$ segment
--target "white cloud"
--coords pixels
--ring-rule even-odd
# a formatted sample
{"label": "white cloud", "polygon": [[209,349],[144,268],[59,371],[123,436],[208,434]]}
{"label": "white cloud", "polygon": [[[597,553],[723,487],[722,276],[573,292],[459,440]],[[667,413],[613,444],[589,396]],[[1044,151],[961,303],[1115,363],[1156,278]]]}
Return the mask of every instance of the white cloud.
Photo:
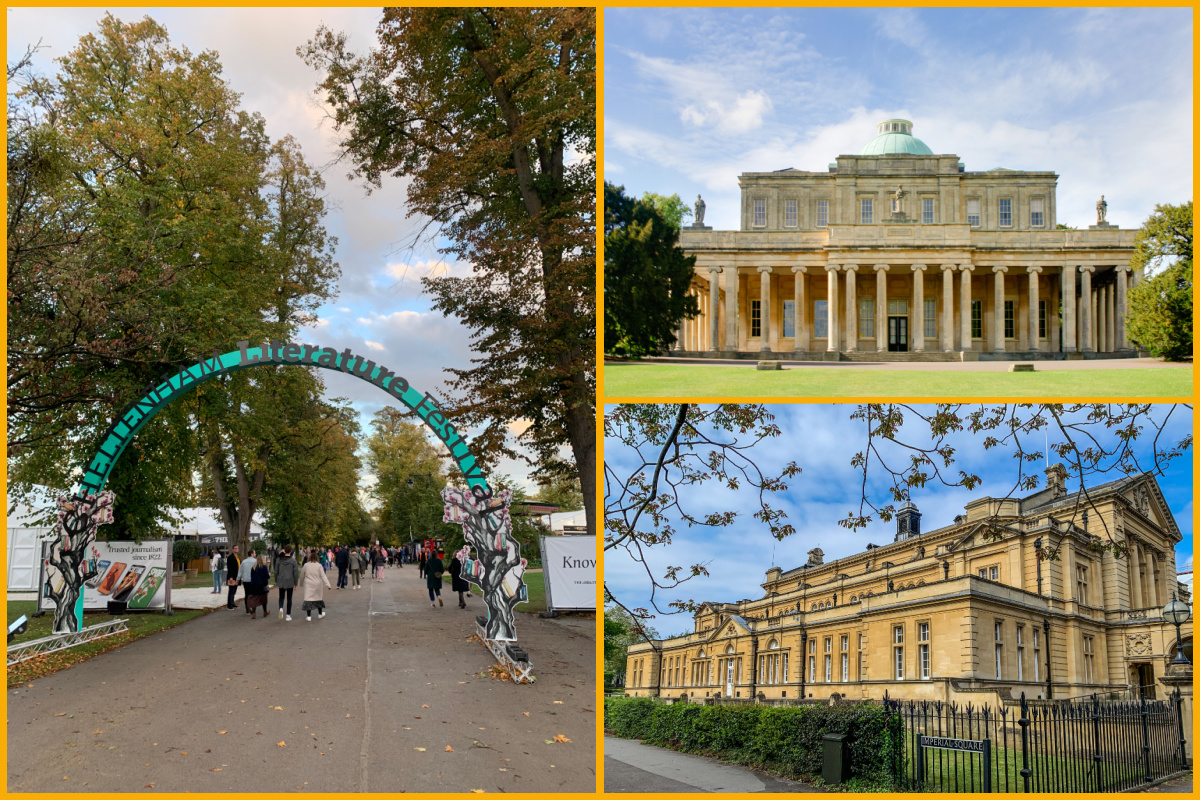
{"label": "white cloud", "polygon": [[382,351],[386,349],[381,343],[370,341],[369,340],[364,342],[366,346],[372,349]]}
{"label": "white cloud", "polygon": [[772,109],[771,99],[763,91],[751,90],[729,98],[707,100],[701,105],[687,105],[680,110],[680,119],[686,123],[699,127],[712,127],[725,134],[745,134],[757,129],[763,124],[764,118]]}

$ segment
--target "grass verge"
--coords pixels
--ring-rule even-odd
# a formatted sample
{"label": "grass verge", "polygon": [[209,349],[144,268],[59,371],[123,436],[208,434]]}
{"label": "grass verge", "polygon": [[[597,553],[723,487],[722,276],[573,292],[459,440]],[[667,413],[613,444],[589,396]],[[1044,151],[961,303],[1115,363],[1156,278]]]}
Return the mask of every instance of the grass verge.
{"label": "grass verge", "polygon": [[[7,668],[7,683],[9,687],[43,677],[134,641],[209,613],[211,609],[198,610],[176,610],[172,616],[166,616],[159,611],[129,612],[124,617],[128,619],[129,631],[65,650],[33,658]],[[12,643],[28,641],[50,635],[53,618],[52,612],[37,618],[32,616],[36,609],[36,601],[8,601],[8,623],[12,622],[22,615],[29,617],[29,630]],[[110,620],[111,616],[103,611],[85,612],[84,627]]]}
{"label": "grass verge", "polygon": [[[538,613],[546,610],[545,588],[544,581],[544,573],[538,572],[525,572],[523,577],[528,593],[529,598],[528,602],[520,604],[516,607],[517,611],[525,613]],[[443,580],[447,587],[450,585],[451,577],[447,572],[443,576]],[[481,596],[479,588],[472,586],[472,595]],[[443,594],[447,602],[452,595]]]}

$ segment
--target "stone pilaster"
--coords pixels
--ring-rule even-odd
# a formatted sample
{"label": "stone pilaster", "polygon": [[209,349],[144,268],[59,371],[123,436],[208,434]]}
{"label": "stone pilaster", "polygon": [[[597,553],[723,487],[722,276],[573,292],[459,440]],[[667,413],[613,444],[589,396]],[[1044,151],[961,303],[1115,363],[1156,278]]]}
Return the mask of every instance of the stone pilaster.
{"label": "stone pilaster", "polygon": [[1115,312],[1116,298],[1116,289],[1115,285],[1107,285],[1105,289],[1104,300],[1105,298],[1105,330],[1106,348],[1109,353],[1119,349],[1116,336]]}
{"label": "stone pilaster", "polygon": [[739,350],[738,339],[738,317],[739,313],[738,300],[738,271],[736,266],[729,266],[724,269],[726,300],[725,349],[735,351]]}
{"label": "stone pilaster", "polygon": [[961,317],[960,322],[961,348],[964,352],[972,349],[971,321],[971,273],[974,268],[971,264],[960,264],[961,278],[960,297]]}
{"label": "stone pilaster", "polygon": [[828,337],[827,352],[839,352],[838,321],[837,307],[838,301],[838,266],[833,264],[827,264],[825,268],[827,272],[827,321]]}
{"label": "stone pilaster", "polygon": [[876,263],[873,268],[876,274],[875,332],[876,336],[876,346],[877,352],[886,352],[888,347],[886,326],[887,322],[887,273],[889,265],[885,263]]}
{"label": "stone pilaster", "polygon": [[845,352],[855,352],[857,348],[858,329],[857,322],[857,297],[856,292],[857,264],[849,263],[842,266],[846,276],[846,296],[845,300],[846,308],[845,322],[846,326],[845,335]]}
{"label": "stone pilaster", "polygon": [[770,290],[772,267],[766,266],[761,266],[756,269],[760,276],[760,300],[761,304],[760,317],[760,352],[770,352],[770,305],[771,301]]}
{"label": "stone pilaster", "polygon": [[911,315],[912,321],[910,335],[913,352],[924,352],[924,275],[927,265],[920,263],[913,263],[911,267],[913,274],[913,304],[914,310]]}
{"label": "stone pilaster", "polygon": [[1039,281],[1042,270],[1041,266],[1032,266],[1027,268],[1029,276],[1028,302],[1029,310],[1029,351],[1034,352],[1040,351],[1039,308]]}
{"label": "stone pilaster", "polygon": [[956,269],[956,264],[943,264],[941,267],[943,279],[942,296],[942,315],[941,330],[942,348],[944,352],[952,352],[954,343],[953,320],[953,276]]}
{"label": "stone pilaster", "polygon": [[1069,353],[1076,352],[1078,347],[1076,334],[1077,334],[1075,285],[1076,268],[1072,265],[1064,265],[1061,269],[1061,286],[1063,317],[1063,351]]}
{"label": "stone pilaster", "polygon": [[1086,352],[1094,352],[1095,348],[1093,344],[1092,308],[1094,300],[1091,285],[1091,276],[1095,268],[1089,265],[1080,266],[1081,277],[1080,281],[1081,291],[1080,303],[1081,337],[1081,351]]}
{"label": "stone pilaster", "polygon": [[722,267],[708,267],[709,279],[709,302],[708,306],[709,318],[709,351],[715,352],[719,350],[720,339],[719,316],[719,275],[722,271]]}
{"label": "stone pilaster", "polygon": [[1004,313],[1004,276],[1008,268],[1004,266],[995,266],[991,269],[994,274],[994,304],[993,335],[992,342],[993,352],[1004,352],[1005,348]]}
{"label": "stone pilaster", "polygon": [[807,320],[806,277],[807,266],[796,266],[791,269],[795,279],[794,292],[795,313],[794,318],[795,331],[794,350],[798,352],[809,350],[809,336]]}
{"label": "stone pilaster", "polygon": [[1128,266],[1119,264],[1116,268],[1116,286],[1115,331],[1116,349],[1123,350],[1129,349],[1125,326],[1127,311],[1127,282]]}

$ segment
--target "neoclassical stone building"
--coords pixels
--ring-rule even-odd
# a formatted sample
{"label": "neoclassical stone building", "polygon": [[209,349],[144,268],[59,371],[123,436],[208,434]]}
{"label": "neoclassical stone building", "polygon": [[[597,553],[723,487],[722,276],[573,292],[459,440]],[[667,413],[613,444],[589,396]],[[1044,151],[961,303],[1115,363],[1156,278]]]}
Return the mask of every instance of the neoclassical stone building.
{"label": "neoclassical stone building", "polygon": [[997,168],[981,172],[967,171],[957,155],[938,155],[912,134],[912,122],[894,119],[878,123],[878,134],[856,155],[842,155],[822,173],[790,169],[741,175],[741,228],[736,231],[715,231],[699,222],[683,230],[680,245],[696,262],[693,286],[702,314],[682,324],[674,355],[842,360],[946,360],[1117,357],[1133,355],[1125,334],[1126,291],[1140,276],[1129,274],[1135,232],[1107,223],[1104,198],[1097,203],[1097,224],[1085,230],[1056,230],[1056,173]]}
{"label": "neoclassical stone building", "polygon": [[[625,694],[633,696],[786,700],[838,696],[851,699],[890,697],[1000,703],[1017,698],[1064,698],[1141,687],[1153,695],[1176,646],[1175,628],[1161,620],[1161,608],[1178,590],[1173,549],[1182,536],[1154,478],[1149,474],[1126,477],[1088,490],[1093,503],[1086,518],[1078,494],[1067,492],[1060,464],[1048,469],[1048,488],[1023,498],[974,499],[951,523],[925,532],[918,509],[909,502],[897,514],[894,541],[826,564],[819,549],[811,550],[808,564],[787,571],[768,569],[761,597],[732,603],[705,603],[694,616],[694,632],[681,637],[636,644],[628,649]],[[1093,543],[1110,536],[1127,548],[1127,556],[1098,551]],[[1038,558],[1039,549],[1062,544],[1055,560]],[[1184,645],[1191,643],[1191,621],[1183,629]]]}

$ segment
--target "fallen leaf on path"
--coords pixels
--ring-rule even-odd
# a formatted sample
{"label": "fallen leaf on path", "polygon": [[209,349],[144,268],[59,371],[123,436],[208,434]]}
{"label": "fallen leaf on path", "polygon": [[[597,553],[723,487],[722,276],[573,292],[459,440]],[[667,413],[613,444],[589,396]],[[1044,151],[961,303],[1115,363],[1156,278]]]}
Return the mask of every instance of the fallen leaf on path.
{"label": "fallen leaf on path", "polygon": [[422,705],[421,707],[426,709],[431,707],[428,705]]}
{"label": "fallen leaf on path", "polygon": [[220,769],[222,768],[211,768],[210,771],[217,772],[223,771]]}
{"label": "fallen leaf on path", "polygon": [[447,745],[445,749],[445,752],[453,752],[453,748],[449,745]]}
{"label": "fallen leaf on path", "polygon": [[530,712],[522,712],[524,716],[529,717],[531,716]]}
{"label": "fallen leaf on path", "polygon": [[563,701],[558,701],[556,700],[552,702],[555,704],[563,704]]}
{"label": "fallen leaf on path", "polygon": [[186,756],[188,755],[187,751],[181,751],[181,755]]}
{"label": "fallen leaf on path", "polygon": [[277,746],[281,747],[285,747],[286,746],[285,741],[281,741],[277,743]]}
{"label": "fallen leaf on path", "polygon": [[225,735],[227,732],[227,730],[221,730],[217,732],[217,733],[221,735]]}
{"label": "fallen leaf on path", "polygon": [[92,735],[98,735],[103,733],[103,731],[102,730],[92,731]]}
{"label": "fallen leaf on path", "polygon": [[427,748],[421,747],[416,747],[413,749],[419,752],[425,752]]}
{"label": "fallen leaf on path", "polygon": [[65,711],[64,713],[59,713],[53,715],[56,717],[61,717],[66,716]]}
{"label": "fallen leaf on path", "polygon": [[554,737],[554,741],[560,743],[569,743],[572,741],[564,735],[559,734]]}
{"label": "fallen leaf on path", "polygon": [[154,788],[155,784],[153,783],[149,783],[145,785],[144,788]]}
{"label": "fallen leaf on path", "polygon": [[274,706],[273,709],[276,710],[280,710],[280,711],[284,710],[282,707],[278,706]]}

